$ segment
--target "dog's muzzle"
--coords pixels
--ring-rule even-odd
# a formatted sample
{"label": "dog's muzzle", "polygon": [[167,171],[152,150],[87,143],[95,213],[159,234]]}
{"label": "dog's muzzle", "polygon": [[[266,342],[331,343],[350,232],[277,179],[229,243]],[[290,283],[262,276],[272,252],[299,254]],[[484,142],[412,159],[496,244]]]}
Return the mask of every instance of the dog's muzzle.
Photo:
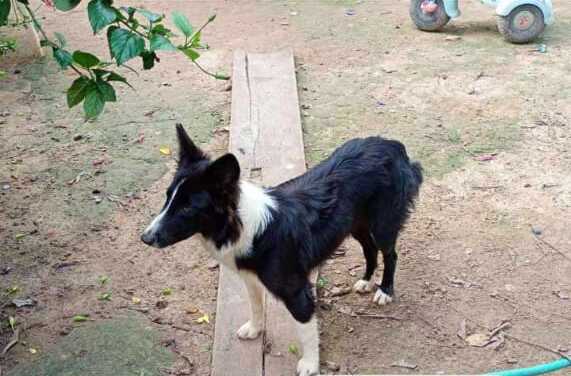
{"label": "dog's muzzle", "polygon": [[153,247],[161,248],[164,246],[160,244],[163,243],[162,239],[157,231],[147,230],[141,236],[141,241],[142,241],[146,244]]}

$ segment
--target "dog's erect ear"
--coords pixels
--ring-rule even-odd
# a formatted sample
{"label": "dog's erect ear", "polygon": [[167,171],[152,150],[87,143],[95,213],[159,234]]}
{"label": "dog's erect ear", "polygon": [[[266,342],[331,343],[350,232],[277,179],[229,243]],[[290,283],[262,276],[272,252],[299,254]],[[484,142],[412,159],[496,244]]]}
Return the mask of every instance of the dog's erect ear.
{"label": "dog's erect ear", "polygon": [[206,155],[194,144],[181,124],[177,123],[176,125],[177,135],[179,143],[179,164],[192,163],[206,158]]}
{"label": "dog's erect ear", "polygon": [[233,154],[226,154],[216,160],[207,168],[205,176],[208,182],[216,186],[220,185],[224,186],[236,184],[240,176],[240,169],[239,162]]}

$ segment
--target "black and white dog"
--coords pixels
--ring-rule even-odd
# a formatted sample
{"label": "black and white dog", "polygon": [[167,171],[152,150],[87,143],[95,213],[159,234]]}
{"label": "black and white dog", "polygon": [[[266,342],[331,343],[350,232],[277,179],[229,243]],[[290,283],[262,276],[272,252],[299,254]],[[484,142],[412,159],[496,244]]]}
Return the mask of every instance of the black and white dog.
{"label": "black and white dog", "polygon": [[422,182],[422,168],[417,162],[410,162],[403,145],[399,142],[373,137],[348,141],[325,160],[304,174],[273,188],[264,189],[240,179],[240,168],[236,157],[229,153],[213,161],[193,143],[179,123],[177,129],[180,150],[178,170],[167,192],[166,204],[142,235],[142,241],[151,246],[162,248],[196,235],[201,237],[206,248],[214,258],[239,274],[245,283],[250,299],[251,319],[238,330],[237,335],[242,339],[253,339],[258,337],[263,327],[263,286],[284,303],[297,322],[303,355],[297,366],[298,374],[306,376],[319,373],[318,336],[317,325],[308,325],[314,318],[315,303],[308,277],[311,270],[328,258],[347,236],[352,235],[362,246],[366,261],[366,269],[363,278],[355,283],[354,290],[367,293],[373,289],[378,250],[383,254],[384,267],[382,280],[374,296],[374,302],[381,305],[391,302],[394,294],[393,283],[397,259],[395,242],[412,208]]}

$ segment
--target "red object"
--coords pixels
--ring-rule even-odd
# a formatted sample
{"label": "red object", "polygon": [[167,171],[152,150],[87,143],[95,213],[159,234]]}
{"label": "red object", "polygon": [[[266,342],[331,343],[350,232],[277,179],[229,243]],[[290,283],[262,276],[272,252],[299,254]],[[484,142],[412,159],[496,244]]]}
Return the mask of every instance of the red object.
{"label": "red object", "polygon": [[434,13],[438,8],[438,4],[435,2],[430,0],[426,0],[421,3],[421,10],[425,13]]}

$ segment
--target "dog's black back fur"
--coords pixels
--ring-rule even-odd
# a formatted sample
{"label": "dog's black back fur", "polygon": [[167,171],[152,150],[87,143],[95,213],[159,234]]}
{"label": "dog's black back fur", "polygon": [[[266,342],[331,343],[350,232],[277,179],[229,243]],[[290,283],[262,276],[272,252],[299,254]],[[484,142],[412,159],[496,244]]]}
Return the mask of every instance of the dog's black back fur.
{"label": "dog's black back fur", "polygon": [[310,319],[314,309],[310,286],[307,281],[308,273],[315,267],[329,257],[345,238],[351,234],[364,246],[367,263],[366,277],[376,269],[376,250],[381,249],[385,258],[385,272],[390,274],[383,283],[387,293],[392,295],[392,276],[396,262],[394,247],[399,232],[406,221],[422,181],[422,170],[419,163],[410,163],[403,144],[375,136],[363,139],[352,139],[339,148],[327,159],[304,174],[274,188],[269,193],[279,205],[265,231],[254,239],[252,251],[237,260],[237,266],[255,272],[266,287],[284,301],[289,310],[298,321],[304,322]]}

